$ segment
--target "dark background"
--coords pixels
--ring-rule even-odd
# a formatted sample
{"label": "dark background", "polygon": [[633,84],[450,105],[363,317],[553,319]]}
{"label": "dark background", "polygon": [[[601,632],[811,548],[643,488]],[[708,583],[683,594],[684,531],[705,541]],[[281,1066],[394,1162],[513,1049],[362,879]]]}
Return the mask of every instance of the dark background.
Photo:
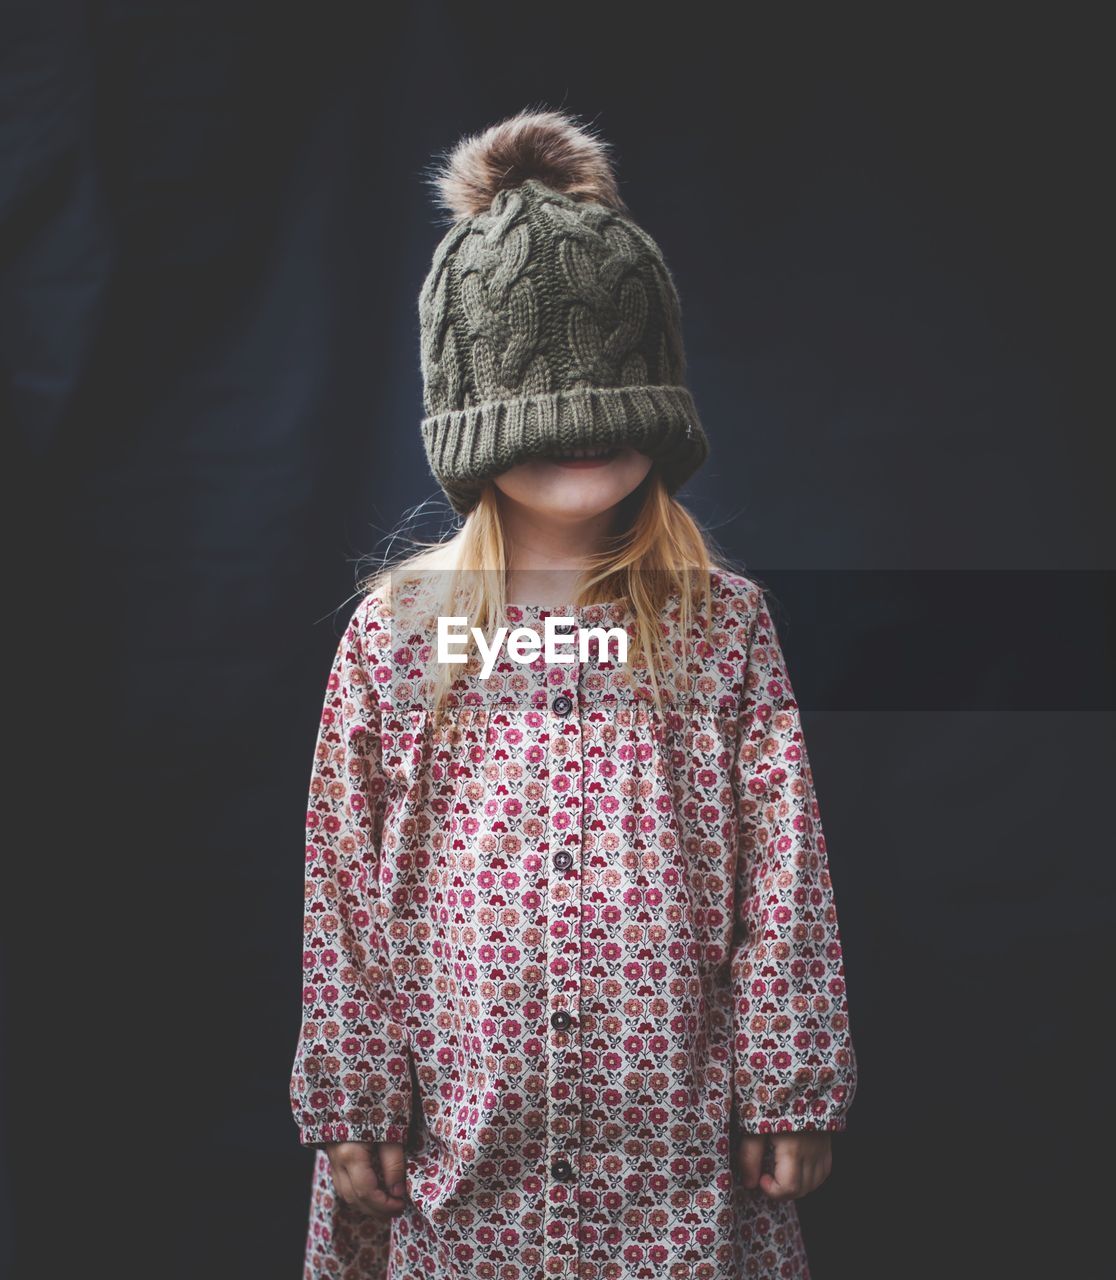
{"label": "dark background", "polygon": [[741,567],[769,585],[806,721],[841,917],[861,1083],[827,1183],[799,1203],[816,1278],[1106,1275],[1112,932],[1113,601],[1111,303],[1104,42],[1069,9],[822,13],[769,7],[551,5],[162,3],[66,4],[6,4],[0,46],[0,404],[6,428],[10,749],[14,774],[5,862],[2,1256],[10,1275],[297,1276],[307,1215],[310,1155],[299,1147],[286,1093],[299,1018],[302,824],[311,753],[329,659],[350,611],[356,568],[419,503],[425,537],[452,527],[422,453],[416,297],[443,226],[422,174],[438,150],[528,105],[574,111],[613,141],[624,199],[665,251],[682,298],[691,385],[714,450],[682,497]]}

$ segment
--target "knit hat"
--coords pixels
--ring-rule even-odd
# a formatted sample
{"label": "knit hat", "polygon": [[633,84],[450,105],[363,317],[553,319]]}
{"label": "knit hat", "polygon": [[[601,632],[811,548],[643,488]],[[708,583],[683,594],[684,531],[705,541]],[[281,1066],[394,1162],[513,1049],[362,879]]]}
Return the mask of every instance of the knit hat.
{"label": "knit hat", "polygon": [[437,247],[419,299],[424,407],[422,434],[430,469],[459,515],[474,508],[485,479],[527,459],[584,447],[627,444],[655,459],[671,494],[706,460],[710,446],[687,386],[678,294],[662,255],[652,238],[633,221],[620,197],[605,144],[567,114],[544,111],[521,113],[459,142],[435,170],[431,182],[454,221]]}

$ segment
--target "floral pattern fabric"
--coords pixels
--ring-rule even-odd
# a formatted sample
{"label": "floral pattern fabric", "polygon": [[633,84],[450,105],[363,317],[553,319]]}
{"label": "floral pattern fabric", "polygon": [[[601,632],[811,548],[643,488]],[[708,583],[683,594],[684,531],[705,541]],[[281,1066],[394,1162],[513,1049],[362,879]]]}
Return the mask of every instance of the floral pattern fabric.
{"label": "floral pattern fabric", "polygon": [[[639,669],[595,653],[569,664],[501,660],[487,680],[459,677],[448,723],[435,726],[422,695],[421,668],[435,628],[417,593],[366,594],[348,621],[329,676],[311,774],[306,847],[302,1025],[291,1076],[291,1106],[302,1144],[315,1147],[304,1275],[349,1280],[522,1280],[575,1276],[585,1280],[729,1280],[810,1275],[795,1205],[744,1187],[734,1166],[739,1134],[844,1129],[857,1080],[833,884],[798,707],[763,589],[741,573],[714,573],[711,611],[695,616],[684,680],[660,714]],[[366,1215],[335,1195],[323,1142],[405,1143],[407,1208],[390,1221]],[[509,606],[509,619],[540,629],[549,613],[587,625],[624,625],[626,610],[616,603],[577,608]],[[677,599],[663,609],[664,634],[678,647]]]}

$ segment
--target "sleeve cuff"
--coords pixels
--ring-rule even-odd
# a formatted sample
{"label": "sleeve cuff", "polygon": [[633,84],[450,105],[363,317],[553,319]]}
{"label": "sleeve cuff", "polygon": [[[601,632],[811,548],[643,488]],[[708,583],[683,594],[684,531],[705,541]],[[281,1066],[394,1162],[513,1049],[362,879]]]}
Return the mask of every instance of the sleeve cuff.
{"label": "sleeve cuff", "polygon": [[408,1138],[409,1124],[398,1119],[378,1125],[354,1125],[341,1121],[299,1125],[299,1141],[301,1145],[315,1147],[334,1142],[373,1143],[383,1142],[405,1144]]}
{"label": "sleeve cuff", "polygon": [[738,1106],[736,1112],[737,1129],[741,1135],[750,1134],[771,1134],[805,1132],[841,1132],[847,1128],[848,1121],[845,1113],[818,1116],[806,1114],[789,1114],[774,1116],[753,1116],[747,1120],[740,1119],[740,1111]]}

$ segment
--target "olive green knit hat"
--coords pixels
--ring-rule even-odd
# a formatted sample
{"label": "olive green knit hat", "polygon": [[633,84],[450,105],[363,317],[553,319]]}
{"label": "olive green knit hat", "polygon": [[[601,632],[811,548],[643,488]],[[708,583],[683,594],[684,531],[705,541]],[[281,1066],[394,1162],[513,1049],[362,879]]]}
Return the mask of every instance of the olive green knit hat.
{"label": "olive green knit hat", "polygon": [[484,480],[522,461],[583,447],[628,444],[656,460],[671,494],[706,460],[710,446],[687,386],[677,290],[658,246],[631,218],[619,195],[605,144],[567,114],[543,111],[520,113],[476,136],[463,138],[434,171],[432,182],[454,221],[437,248],[419,298],[424,410],[422,433],[430,469],[459,515],[475,507]]}

